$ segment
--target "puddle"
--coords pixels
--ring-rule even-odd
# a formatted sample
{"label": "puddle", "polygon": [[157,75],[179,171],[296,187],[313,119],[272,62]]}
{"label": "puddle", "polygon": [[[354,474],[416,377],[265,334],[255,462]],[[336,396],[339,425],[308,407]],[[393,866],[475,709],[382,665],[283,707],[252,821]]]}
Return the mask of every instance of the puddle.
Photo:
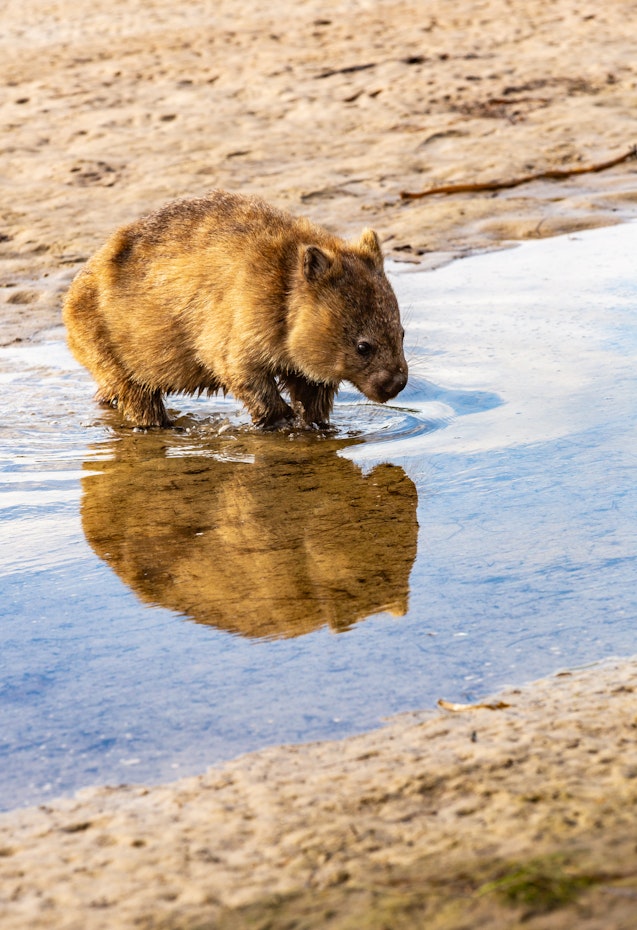
{"label": "puddle", "polygon": [[69,358],[60,329],[45,343],[0,351],[0,630],[2,731],[0,735],[0,808],[36,803],[89,784],[168,780],[264,745],[342,736],[371,727],[396,712],[432,706],[438,698],[468,702],[507,683],[523,682],[557,669],[635,653],[636,460],[637,226],[629,224],[467,259],[430,273],[393,269],[393,280],[406,316],[412,375],[408,389],[388,408],[363,402],[355,392],[341,392],[329,434],[258,434],[232,399],[172,399],[180,431],[140,433],[118,427],[117,415],[94,407],[90,378]]}

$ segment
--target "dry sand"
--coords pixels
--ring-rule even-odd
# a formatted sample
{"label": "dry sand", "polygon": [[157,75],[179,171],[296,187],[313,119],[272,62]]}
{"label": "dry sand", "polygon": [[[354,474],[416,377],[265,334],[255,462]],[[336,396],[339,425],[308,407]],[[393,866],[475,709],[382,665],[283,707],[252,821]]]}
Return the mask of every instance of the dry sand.
{"label": "dry sand", "polygon": [[[401,191],[419,191],[451,183],[482,183],[598,165],[628,152],[637,142],[637,2],[457,2],[346,0],[168,2],[164,0],[6,0],[1,16],[0,345],[31,338],[60,322],[60,297],[81,263],[114,227],[174,196],[199,194],[214,186],[255,193],[348,235],[369,224],[378,229],[388,255],[433,266],[470,251],[622,220],[637,214],[637,161],[625,160],[613,168],[496,190],[402,200]],[[634,807],[637,800],[636,663],[626,662],[548,681],[504,698],[507,708],[468,710],[415,723],[411,720],[345,743],[267,750],[195,779],[153,789],[102,789],[40,809],[1,817],[0,890],[3,928],[245,927],[483,927],[518,926],[632,930],[637,924],[637,859]]]}
{"label": "dry sand", "polygon": [[160,0],[5,0],[1,16],[0,55],[3,91],[0,107],[0,345],[58,323],[61,295],[80,264],[113,228],[175,196],[197,195],[215,186],[260,194],[280,206],[305,213],[343,234],[357,233],[364,224],[377,227],[389,255],[436,264],[450,256],[515,240],[607,224],[637,214],[637,162],[626,162],[611,170],[558,181],[541,180],[508,190],[402,201],[399,194],[452,182],[507,180],[547,170],[591,166],[628,152],[637,142],[637,67],[636,63],[637,3],[543,0],[442,3],[429,0],[305,0],[296,3],[267,0],[189,0],[185,4]]}

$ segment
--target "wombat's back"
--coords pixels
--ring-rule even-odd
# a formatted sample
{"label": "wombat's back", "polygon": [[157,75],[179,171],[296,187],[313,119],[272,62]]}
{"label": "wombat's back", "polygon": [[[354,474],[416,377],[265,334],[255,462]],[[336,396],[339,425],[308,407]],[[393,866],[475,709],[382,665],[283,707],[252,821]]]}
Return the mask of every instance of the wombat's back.
{"label": "wombat's back", "polygon": [[277,322],[301,241],[330,241],[334,239],[304,219],[297,220],[261,201],[215,190],[206,198],[176,201],[114,233],[74,281],[66,298],[63,314],[72,350],[100,383],[113,381],[113,370],[134,372],[136,380],[157,386],[164,392],[197,390],[201,387],[216,389],[217,384],[202,383],[202,368],[195,359],[202,356],[221,376],[235,345],[258,328],[255,338],[274,359],[279,353],[282,331]]}

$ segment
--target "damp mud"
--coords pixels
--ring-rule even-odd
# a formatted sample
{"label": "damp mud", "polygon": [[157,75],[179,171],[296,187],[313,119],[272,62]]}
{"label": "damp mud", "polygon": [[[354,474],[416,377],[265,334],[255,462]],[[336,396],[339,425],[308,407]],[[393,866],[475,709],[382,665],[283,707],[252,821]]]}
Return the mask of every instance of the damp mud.
{"label": "damp mud", "polygon": [[410,384],[395,402],[382,408],[343,390],[329,432],[259,433],[233,398],[175,399],[177,430],[138,432],[122,427],[115,411],[102,411],[92,400],[94,385],[68,354],[59,328],[39,342],[2,349],[0,555],[3,675],[0,807],[15,808],[104,783],[167,781],[265,746],[347,736],[368,729],[397,713],[434,707],[438,699],[470,703],[495,690],[577,666],[636,653],[634,434],[637,326],[634,262],[637,226],[629,224],[474,257],[427,273],[389,267],[406,321]]}

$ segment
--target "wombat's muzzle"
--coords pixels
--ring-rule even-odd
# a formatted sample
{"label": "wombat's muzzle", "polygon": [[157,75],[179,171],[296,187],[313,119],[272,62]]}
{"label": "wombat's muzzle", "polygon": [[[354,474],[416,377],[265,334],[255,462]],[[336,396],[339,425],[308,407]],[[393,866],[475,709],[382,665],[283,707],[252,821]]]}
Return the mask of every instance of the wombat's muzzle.
{"label": "wombat's muzzle", "polygon": [[406,369],[393,372],[382,372],[376,375],[371,379],[370,390],[365,393],[373,400],[383,403],[393,398],[403,390],[407,383],[408,376]]}

